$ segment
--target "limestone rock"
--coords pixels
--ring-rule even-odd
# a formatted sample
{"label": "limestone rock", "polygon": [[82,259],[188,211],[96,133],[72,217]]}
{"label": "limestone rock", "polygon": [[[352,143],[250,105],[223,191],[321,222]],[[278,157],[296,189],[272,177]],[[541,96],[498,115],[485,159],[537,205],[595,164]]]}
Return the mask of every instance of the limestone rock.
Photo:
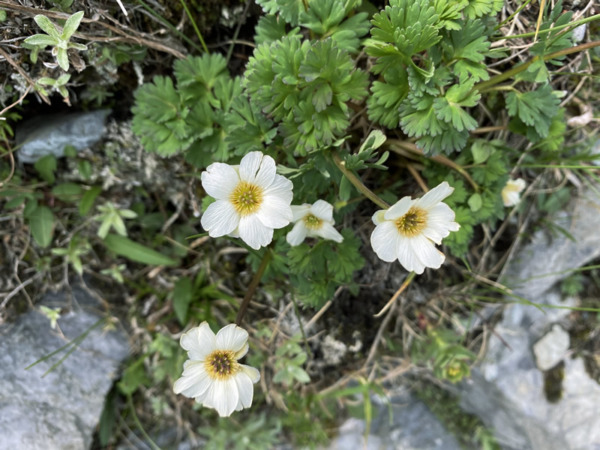
{"label": "limestone rock", "polygon": [[45,155],[53,155],[58,158],[63,156],[65,146],[70,145],[81,151],[95,144],[101,139],[104,133],[104,122],[110,111],[105,109],[91,112],[83,112],[67,114],[38,116],[20,123],[16,129],[16,142],[20,146],[16,154],[20,162],[27,163],[34,163]]}
{"label": "limestone rock", "polygon": [[[93,433],[103,408],[105,396],[118,372],[119,365],[128,353],[128,341],[123,333],[114,331],[104,332],[100,326],[90,332],[76,350],[72,353],[55,369],[45,376],[45,372],[66,353],[61,353],[26,370],[27,366],[58,349],[93,326],[101,317],[90,310],[94,300],[84,291],[74,290],[75,311],[65,314],[57,322],[66,339],[55,330],[51,329],[49,319],[36,310],[19,316],[16,323],[0,325],[0,449],[54,450],[80,450],[90,447]],[[67,302],[65,293],[46,296],[42,303],[50,307],[64,307]]]}

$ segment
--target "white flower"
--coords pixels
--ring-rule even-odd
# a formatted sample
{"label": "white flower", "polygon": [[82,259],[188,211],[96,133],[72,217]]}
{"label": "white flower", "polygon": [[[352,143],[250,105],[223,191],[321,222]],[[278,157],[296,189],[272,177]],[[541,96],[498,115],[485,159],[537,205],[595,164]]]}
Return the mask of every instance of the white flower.
{"label": "white flower", "polygon": [[220,416],[227,417],[234,411],[238,411],[251,406],[253,397],[253,386],[260,378],[260,374],[256,368],[237,363],[239,359],[243,357],[248,351],[248,332],[234,324],[227,325],[215,335],[210,328],[207,322],[203,322],[197,327],[193,328],[181,336],[180,344],[188,353],[189,360],[185,361],[182,377],[177,380],[174,385],[174,392],[192,398],[206,407],[216,409]]}
{"label": "white flower", "polygon": [[451,231],[458,231],[460,227],[459,223],[454,222],[455,214],[453,210],[441,201],[451,194],[454,190],[447,182],[443,182],[419,199],[412,200],[410,196],[404,197],[388,209],[379,211],[374,214],[372,219],[376,226],[371,236],[371,244],[378,257],[387,262],[392,262],[397,259],[406,270],[421,274],[426,267],[439,268],[445,259],[445,255],[435,248],[435,244],[441,244],[442,239],[448,236]]}
{"label": "white flower", "polygon": [[291,207],[293,216],[292,220],[295,224],[292,230],[287,234],[286,239],[291,246],[296,246],[302,243],[306,237],[320,237],[324,239],[332,240],[339,243],[343,241],[343,236],[333,227],[334,223],[333,214],[333,206],[324,200],[318,200],[313,205],[305,204],[299,206],[293,205]]}
{"label": "white flower", "polygon": [[207,208],[201,219],[201,224],[211,237],[230,236],[239,237],[255,250],[270,243],[273,237],[273,230],[287,226],[293,217],[290,206],[292,199],[292,183],[282,176],[276,174],[276,167],[274,159],[257,151],[244,155],[239,166],[233,166],[222,163],[213,163],[201,175],[202,185],[208,194],[217,200]]}
{"label": "white flower", "polygon": [[515,180],[509,179],[506,184],[501,193],[502,199],[505,207],[511,207],[517,205],[520,201],[520,193],[526,188],[526,182],[520,178]]}

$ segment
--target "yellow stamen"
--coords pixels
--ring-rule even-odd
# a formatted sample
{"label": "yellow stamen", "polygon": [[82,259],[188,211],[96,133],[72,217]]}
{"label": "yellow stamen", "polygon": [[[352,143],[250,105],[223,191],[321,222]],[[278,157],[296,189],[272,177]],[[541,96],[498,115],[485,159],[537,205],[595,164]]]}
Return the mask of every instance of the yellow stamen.
{"label": "yellow stamen", "polygon": [[411,207],[407,213],[395,221],[395,224],[400,234],[406,237],[413,237],[421,233],[426,226],[427,218],[427,211],[416,207]]}
{"label": "yellow stamen", "polygon": [[240,181],[230,196],[230,200],[238,214],[242,216],[248,215],[256,212],[262,203],[263,199],[263,192],[262,188],[254,184],[244,181]]}
{"label": "yellow stamen", "polygon": [[312,214],[307,214],[303,219],[305,226],[309,229],[313,230],[317,230],[321,228],[323,221],[324,220],[320,219]]}
{"label": "yellow stamen", "polygon": [[215,350],[204,360],[205,368],[210,378],[220,380],[228,379],[230,377],[239,369],[239,365],[235,359],[233,351],[229,350]]}

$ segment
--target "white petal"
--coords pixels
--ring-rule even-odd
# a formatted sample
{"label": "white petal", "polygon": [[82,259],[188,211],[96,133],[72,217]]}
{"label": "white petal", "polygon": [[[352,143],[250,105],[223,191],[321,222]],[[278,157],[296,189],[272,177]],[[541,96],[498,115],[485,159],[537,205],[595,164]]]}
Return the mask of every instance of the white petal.
{"label": "white petal", "polygon": [[387,262],[394,262],[397,258],[397,243],[400,236],[394,223],[390,221],[386,221],[376,226],[376,227],[371,235],[370,239],[373,249],[379,258]]}
{"label": "white petal", "polygon": [[219,199],[224,200],[228,199],[230,195],[240,181],[237,171],[230,165],[222,163],[212,163],[201,175],[202,186],[209,196]]}
{"label": "white petal", "polygon": [[240,371],[235,375],[234,379],[236,383],[239,395],[239,401],[238,405],[237,405],[239,409],[251,407],[253,398],[253,390],[254,390],[252,381],[248,375],[244,371]]}
{"label": "white petal", "polygon": [[195,361],[187,361],[191,364],[186,364],[182,377],[175,381],[173,389],[176,394],[181,394],[187,397],[194,398],[202,396],[206,393],[212,382],[212,380],[206,371],[203,362]]}
{"label": "white petal", "polygon": [[292,222],[296,222],[301,219],[305,217],[310,211],[311,204],[304,204],[302,205],[291,205],[292,215]]}
{"label": "white petal", "polygon": [[433,243],[423,236],[417,236],[409,240],[413,252],[421,263],[426,267],[437,269],[440,268],[445,259],[445,255],[443,253],[436,249]]}
{"label": "white petal", "polygon": [[257,250],[263,246],[267,246],[272,241],[273,235],[273,229],[265,226],[255,215],[250,215],[241,218],[238,226],[240,238],[253,249]]}
{"label": "white petal", "polygon": [[343,241],[343,236],[334,228],[332,224],[324,222],[319,230],[317,230],[315,234],[325,239],[331,240],[340,243]]}
{"label": "white petal", "polygon": [[[276,175],[271,185],[265,188],[263,193],[265,196],[275,195],[281,199],[282,201],[286,202],[289,207],[293,198],[293,185],[291,181],[280,175]],[[290,208],[290,213],[289,220],[292,220],[291,210]]]}
{"label": "white petal", "polygon": [[241,370],[248,375],[252,382],[253,383],[257,383],[260,379],[260,373],[256,368],[242,364],[240,364]]}
{"label": "white petal", "polygon": [[385,212],[386,214],[387,210],[378,210],[377,212],[373,214],[372,218],[372,222],[376,225],[380,225],[379,224],[385,221]]}
{"label": "white petal", "polygon": [[236,409],[239,399],[239,394],[236,382],[233,378],[228,378],[230,379],[214,381],[204,401],[204,406],[215,408],[221,417],[228,417]]}
{"label": "white petal", "polygon": [[263,188],[265,188],[271,185],[276,175],[276,167],[274,159],[267,155],[263,155],[262,152],[256,151],[249,153],[242,158],[239,169],[240,179],[253,183],[254,183]]}
{"label": "white petal", "polygon": [[329,203],[323,200],[318,200],[311,206],[311,213],[318,218],[323,220],[327,222],[333,222],[333,206]]}
{"label": "white petal", "polygon": [[427,210],[440,202],[450,195],[455,190],[445,181],[439,185],[425,194],[422,198],[418,200],[415,206],[417,206]]}
{"label": "white petal", "polygon": [[207,230],[211,237],[219,237],[229,234],[237,228],[240,220],[239,216],[230,202],[225,200],[217,200],[217,201],[209,205],[207,209],[201,218],[201,224],[204,229]]}
{"label": "white petal", "polygon": [[296,246],[301,244],[305,239],[307,235],[307,229],[303,221],[299,220],[294,226],[290,232],[286,236],[286,241],[292,246]]}
{"label": "white petal", "polygon": [[215,350],[216,339],[214,334],[210,328],[207,322],[202,322],[199,326],[191,329],[182,335],[180,339],[180,344],[182,348],[188,352],[188,357],[193,360],[203,361],[208,354]]}
{"label": "white petal", "polygon": [[399,218],[406,214],[410,208],[416,201],[411,199],[411,197],[407,196],[397,202],[386,211],[384,215],[385,220],[394,220]]}
{"label": "white petal", "polygon": [[234,356],[236,360],[238,360],[245,356],[247,353],[249,349],[249,347],[248,343],[245,343],[245,344],[243,347],[236,351]]}
{"label": "white petal", "polygon": [[275,229],[283,228],[289,224],[293,216],[289,202],[277,195],[274,194],[264,195],[264,197],[260,208],[256,213],[256,215],[265,226]]}
{"label": "white petal", "polygon": [[235,324],[230,324],[219,330],[216,336],[216,347],[220,350],[230,350],[237,352],[242,349],[246,345],[248,338],[248,332]]}
{"label": "white petal", "polygon": [[460,227],[458,223],[454,222],[455,214],[453,210],[449,206],[444,203],[440,203],[428,211],[426,227],[423,231],[422,234],[437,244],[441,244],[441,240],[449,235],[451,231],[457,231]]}
{"label": "white petal", "polygon": [[408,271],[413,271],[417,274],[422,274],[425,268],[425,267],[419,260],[414,252],[413,248],[410,243],[408,238],[400,237],[397,242],[396,247],[399,263]]}

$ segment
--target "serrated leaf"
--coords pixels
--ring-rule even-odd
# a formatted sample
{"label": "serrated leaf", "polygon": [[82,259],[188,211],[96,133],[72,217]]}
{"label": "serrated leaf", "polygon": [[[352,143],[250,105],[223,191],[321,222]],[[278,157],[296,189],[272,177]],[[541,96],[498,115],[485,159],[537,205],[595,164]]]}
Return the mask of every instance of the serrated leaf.
{"label": "serrated leaf", "polygon": [[546,137],[549,132],[549,128],[553,117],[557,114],[560,101],[552,92],[552,88],[547,85],[532,91],[523,93],[517,92],[511,92],[506,95],[506,105],[509,115],[513,117],[517,117],[526,125],[533,126],[538,135],[542,138]]}
{"label": "serrated leaf", "polygon": [[114,234],[108,234],[104,240],[104,242],[107,248],[117,254],[133,261],[150,265],[158,265],[173,266],[178,264],[178,261],[168,257],[148,247],[133,241],[126,237]]}

